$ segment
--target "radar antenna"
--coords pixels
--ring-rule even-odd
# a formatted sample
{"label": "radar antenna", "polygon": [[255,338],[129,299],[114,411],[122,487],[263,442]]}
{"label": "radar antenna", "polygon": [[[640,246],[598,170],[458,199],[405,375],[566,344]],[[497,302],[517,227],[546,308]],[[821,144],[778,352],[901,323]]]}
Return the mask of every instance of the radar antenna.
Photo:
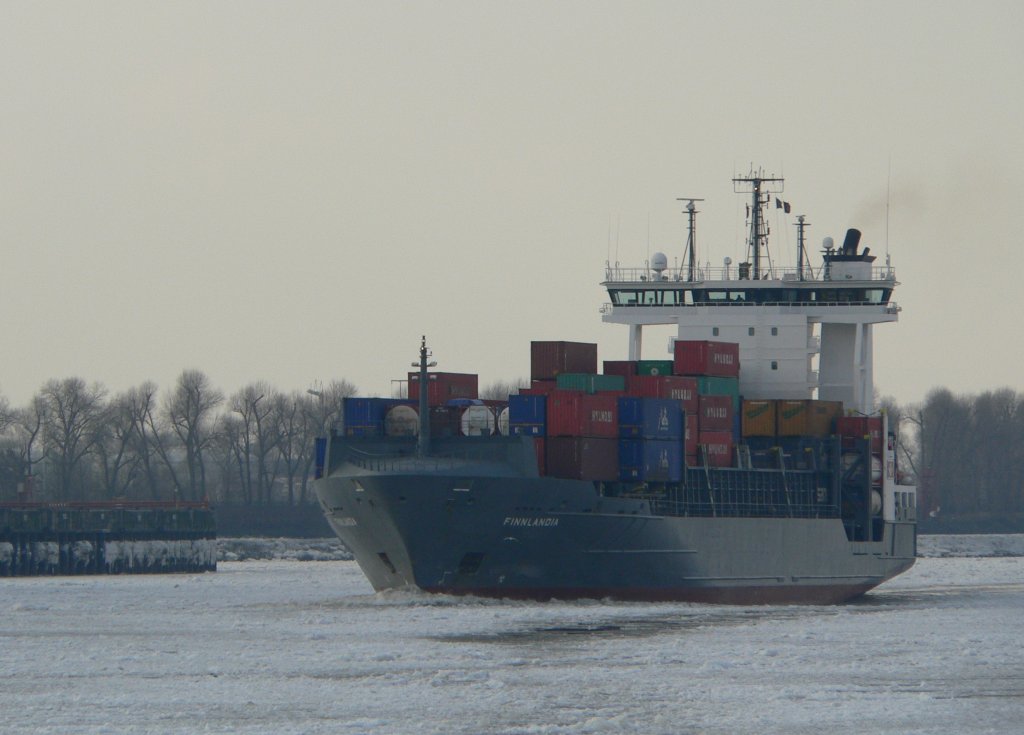
{"label": "radar antenna", "polygon": [[683,259],[687,264],[688,270],[687,281],[694,282],[695,278],[696,249],[695,236],[695,215],[699,212],[695,208],[695,202],[700,202],[705,200],[700,198],[680,197],[676,201],[687,201],[686,210],[688,217],[688,237]]}
{"label": "radar antenna", "polygon": [[756,280],[761,278],[761,254],[763,250],[766,257],[770,257],[768,253],[768,232],[764,222],[764,209],[769,203],[771,194],[784,191],[784,179],[780,177],[768,176],[763,173],[763,169],[752,169],[747,176],[733,179],[735,193],[750,193],[752,197],[750,208],[750,232],[748,240],[748,256],[752,265],[751,278]]}

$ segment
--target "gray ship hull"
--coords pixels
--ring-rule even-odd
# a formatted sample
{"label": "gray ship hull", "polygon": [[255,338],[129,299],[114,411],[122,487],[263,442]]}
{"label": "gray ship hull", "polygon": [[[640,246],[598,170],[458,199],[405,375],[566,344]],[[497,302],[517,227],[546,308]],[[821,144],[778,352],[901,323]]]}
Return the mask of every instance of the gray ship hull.
{"label": "gray ship hull", "polygon": [[404,468],[345,467],[318,481],[314,486],[329,523],[354,556],[375,590],[414,587],[433,592],[505,598],[548,599],[608,598],[624,600],[665,600],[741,604],[832,604],[856,597],[911,567],[916,556],[914,523],[885,523],[878,541],[850,542],[839,518],[684,517],[655,514],[646,500],[600,496],[592,482],[528,476],[503,470],[500,465],[420,469],[408,465]]}

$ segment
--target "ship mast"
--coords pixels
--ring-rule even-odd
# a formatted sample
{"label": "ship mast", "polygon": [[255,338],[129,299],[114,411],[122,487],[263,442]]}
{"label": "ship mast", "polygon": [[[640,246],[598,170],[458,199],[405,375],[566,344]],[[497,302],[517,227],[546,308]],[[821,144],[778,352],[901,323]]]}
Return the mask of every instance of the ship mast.
{"label": "ship mast", "polygon": [[809,269],[809,257],[806,251],[805,244],[805,228],[811,224],[806,221],[806,215],[798,215],[798,221],[797,225],[798,231],[798,238],[797,243],[798,247],[797,260],[797,270],[798,280],[802,281],[805,280],[804,271],[804,264],[806,259]]}
{"label": "ship mast", "polygon": [[437,362],[429,361],[431,353],[426,344],[425,335],[421,339],[421,345],[419,355],[419,361],[412,363],[413,367],[419,367],[418,426],[417,456],[426,457],[430,452],[430,427],[428,397],[428,368],[436,366]]}
{"label": "ship mast", "polygon": [[761,253],[763,249],[767,257],[767,240],[768,232],[763,220],[763,209],[770,201],[770,194],[781,193],[784,188],[784,179],[764,175],[761,169],[753,170],[745,177],[738,177],[733,179],[735,193],[748,193],[748,188],[752,198],[750,209],[750,232],[748,242],[748,251],[752,267],[750,277],[754,280],[761,279]]}
{"label": "ship mast", "polygon": [[686,210],[688,214],[688,235],[686,247],[684,254],[684,260],[688,265],[688,269],[687,282],[694,282],[695,276],[696,251],[695,236],[695,216],[698,211],[695,208],[695,202],[705,200],[694,198],[683,197],[676,200],[687,202]]}

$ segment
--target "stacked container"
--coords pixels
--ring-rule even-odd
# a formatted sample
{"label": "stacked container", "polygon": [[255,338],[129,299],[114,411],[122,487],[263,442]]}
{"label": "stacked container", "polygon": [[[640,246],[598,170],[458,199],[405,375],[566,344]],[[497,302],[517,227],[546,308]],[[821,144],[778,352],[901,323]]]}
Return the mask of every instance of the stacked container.
{"label": "stacked container", "polygon": [[678,376],[689,376],[695,379],[698,396],[697,413],[698,417],[697,458],[699,463],[701,451],[705,462],[712,466],[731,466],[734,441],[739,431],[740,396],[738,379],[740,366],[738,343],[692,340],[676,340],[674,344],[673,372]]}
{"label": "stacked container", "polygon": [[618,478],[618,406],[616,397],[607,395],[589,395],[581,392],[555,391],[547,396],[546,426],[547,432],[546,470],[549,475],[574,479],[612,481]]}
{"label": "stacked container", "polygon": [[[472,374],[435,372],[428,375],[428,386],[427,390],[428,406],[440,406],[452,399],[478,399],[478,375]],[[420,388],[420,376],[418,372],[409,372],[408,377],[408,392],[409,400],[414,401],[418,400]]]}
{"label": "stacked container", "polygon": [[543,341],[533,341],[531,345],[531,380],[555,380],[561,373],[597,373],[597,344],[557,341],[553,342]]}
{"label": "stacked container", "polygon": [[389,411],[396,406],[412,406],[409,401],[398,399],[347,397],[343,399],[343,431],[346,436],[383,436],[385,432],[385,419]]}
{"label": "stacked container", "polygon": [[735,378],[739,376],[740,363],[739,358],[739,345],[735,343],[709,341],[677,340],[674,344],[673,372],[677,375],[727,377]]}
{"label": "stacked container", "polygon": [[569,390],[580,391],[590,394],[605,392],[624,392],[626,388],[626,378],[622,376],[579,373],[562,373],[557,376],[556,381],[557,390]]}
{"label": "stacked container", "polygon": [[682,410],[679,401],[671,399],[632,397],[618,398],[619,419],[619,480],[631,481],[678,482],[682,476],[684,445],[683,441],[684,427]]}

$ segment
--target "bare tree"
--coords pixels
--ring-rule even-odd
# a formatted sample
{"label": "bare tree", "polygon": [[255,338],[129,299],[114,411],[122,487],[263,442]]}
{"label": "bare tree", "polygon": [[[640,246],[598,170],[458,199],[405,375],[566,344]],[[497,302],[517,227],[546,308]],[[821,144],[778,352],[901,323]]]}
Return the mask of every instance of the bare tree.
{"label": "bare tree", "polygon": [[[93,447],[98,437],[95,425],[103,419],[105,390],[98,382],[88,388],[81,378],[73,377],[62,380],[50,380],[41,388],[40,396],[45,405],[43,424],[44,440],[48,446],[50,457],[57,475],[59,499],[71,499],[73,478],[79,470],[83,459]],[[79,496],[84,498],[84,488],[79,486]]]}
{"label": "bare tree", "polygon": [[[272,479],[271,470],[268,465],[268,456],[278,441],[273,419],[273,406],[277,395],[265,382],[257,382],[244,387],[233,395],[230,401],[231,410],[239,417],[240,423],[237,446],[242,458],[244,476],[243,481],[247,496],[259,503],[269,503]],[[254,469],[256,477],[253,482]]]}
{"label": "bare tree", "polygon": [[310,480],[312,474],[314,459],[313,445],[315,437],[329,437],[333,432],[342,428],[344,398],[355,396],[357,389],[355,385],[345,380],[334,380],[326,386],[307,390],[316,400],[305,404],[306,413],[304,417],[305,437],[303,441],[308,448],[301,476],[302,480],[300,489],[299,502],[304,504],[307,500]]}
{"label": "bare tree", "polygon": [[189,369],[181,373],[173,390],[166,401],[165,412],[172,430],[183,447],[188,477],[187,493],[190,500],[206,498],[206,482],[203,455],[209,444],[214,409],[223,402],[223,394],[212,386],[207,376],[201,370]]}
{"label": "bare tree", "polygon": [[312,402],[312,396],[306,393],[294,392],[289,396],[277,395],[272,406],[279,437],[276,447],[278,457],[284,468],[288,505],[296,505],[296,483],[305,458],[311,453],[312,447],[308,432],[308,424],[305,419],[310,413],[309,406]]}
{"label": "bare tree", "polygon": [[529,379],[521,378],[520,379],[511,381],[496,381],[487,385],[480,389],[479,393],[479,397],[484,400],[507,400],[509,396],[518,394],[521,387],[528,387],[530,383]]}
{"label": "bare tree", "polygon": [[131,441],[140,466],[140,470],[145,479],[150,499],[157,500],[162,496],[161,480],[159,472],[159,464],[162,459],[173,484],[172,489],[180,493],[182,489],[167,450],[167,432],[160,427],[157,412],[157,385],[149,381],[129,390],[124,396],[124,409],[131,427]]}
{"label": "bare tree", "polygon": [[139,468],[139,458],[135,451],[134,430],[130,397],[128,393],[116,395],[107,406],[100,420],[93,427],[95,434],[93,444],[98,465],[102,478],[105,497],[110,498],[126,496],[130,487],[136,478]]}

